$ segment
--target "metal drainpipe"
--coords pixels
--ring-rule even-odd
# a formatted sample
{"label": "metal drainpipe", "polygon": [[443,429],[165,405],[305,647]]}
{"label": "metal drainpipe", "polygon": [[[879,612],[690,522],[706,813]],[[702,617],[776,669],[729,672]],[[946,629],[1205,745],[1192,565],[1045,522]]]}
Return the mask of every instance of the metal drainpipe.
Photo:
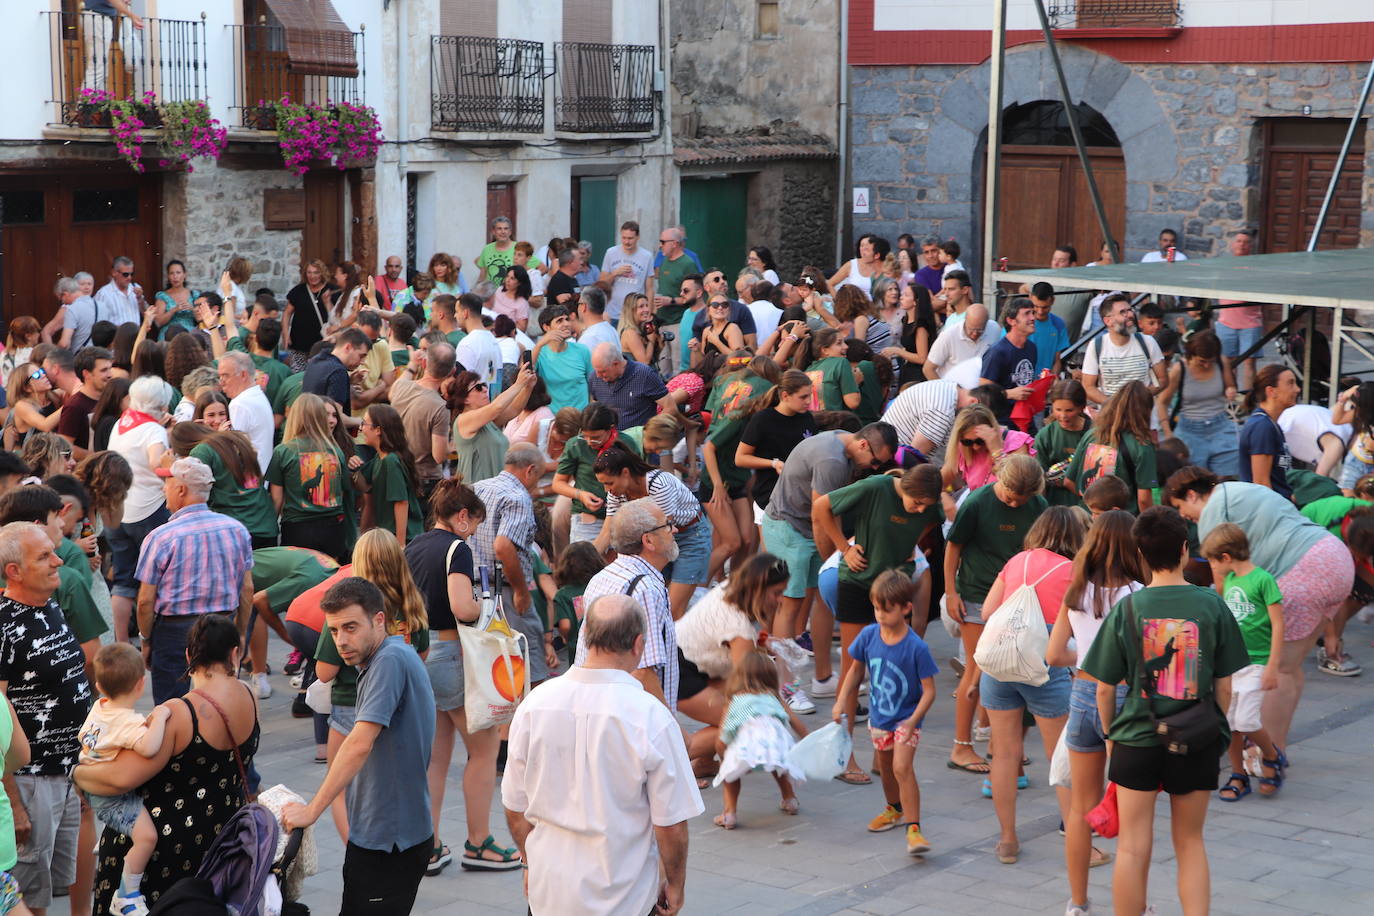
{"label": "metal drainpipe", "polygon": [[845,262],[844,233],[847,195],[843,192],[849,189],[848,123],[849,85],[850,74],[847,56],[849,33],[849,0],[840,0],[840,31],[838,73],[837,133],[838,155],[838,186],[836,206],[835,249],[835,269]]}
{"label": "metal drainpipe", "polygon": [[[396,107],[397,117],[397,142],[399,147],[398,170],[403,186],[407,180],[408,162],[408,76],[407,72],[408,57],[398,53],[395,57],[397,64],[397,76],[396,81],[398,98]],[[409,0],[399,0],[398,47],[403,48],[408,47],[409,18],[408,14]]]}

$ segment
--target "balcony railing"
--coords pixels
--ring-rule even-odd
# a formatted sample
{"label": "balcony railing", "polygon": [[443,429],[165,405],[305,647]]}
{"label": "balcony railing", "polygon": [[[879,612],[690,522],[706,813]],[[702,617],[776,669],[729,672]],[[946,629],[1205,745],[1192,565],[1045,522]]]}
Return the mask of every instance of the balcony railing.
{"label": "balcony railing", "polygon": [[653,46],[603,44],[579,42],[560,42],[555,44],[556,82],[556,130],[578,133],[646,132],[653,129],[655,110]]}
{"label": "balcony railing", "polygon": [[276,130],[276,120],[272,103],[288,95],[294,101],[324,105],[341,102],[360,104],[365,103],[365,45],[362,32],[326,36],[331,40],[327,44],[311,48],[289,29],[276,25],[228,25],[233,37],[234,101],[231,107],[240,113],[239,124],[251,129]]}
{"label": "balcony railing", "polygon": [[205,22],[147,18],[141,31],[133,29],[126,17],[110,17],[90,12],[74,13],[49,12],[52,83],[52,100],[55,111],[54,123],[94,127],[89,108],[83,109],[82,90],[103,91],[116,98],[140,98],[151,91],[160,103],[204,99],[207,93]]}
{"label": "balcony railing", "polygon": [[1133,28],[1176,28],[1182,25],[1181,0],[1048,0],[1047,13],[1052,28],[1062,29]]}
{"label": "balcony railing", "polygon": [[544,47],[542,42],[469,36],[432,35],[431,58],[431,124],[434,129],[461,131],[542,133],[544,128]]}

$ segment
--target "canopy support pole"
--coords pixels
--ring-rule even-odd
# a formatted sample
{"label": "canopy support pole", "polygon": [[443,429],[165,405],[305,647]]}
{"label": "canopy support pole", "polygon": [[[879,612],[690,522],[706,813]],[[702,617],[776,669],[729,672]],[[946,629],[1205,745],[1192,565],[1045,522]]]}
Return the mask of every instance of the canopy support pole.
{"label": "canopy support pole", "polygon": [[1111,253],[1114,262],[1121,263],[1121,252],[1111,230],[1080,127],[1055,40],[1046,12],[1044,0],[1035,0],[1035,6],[1049,54],[1055,70],[1069,127],[1086,180],[1102,236]]}
{"label": "canopy support pole", "polygon": [[998,227],[998,201],[1000,193],[1000,181],[1006,22],[1006,0],[994,0],[993,27],[990,68],[988,134],[986,160],[983,263],[984,299],[993,311],[992,320],[997,321],[996,288],[993,269]]}
{"label": "canopy support pole", "polygon": [[[1346,162],[1361,118],[1368,102],[1374,82],[1374,60],[1371,60],[1370,67],[1358,102],[1351,119],[1306,250],[1315,251],[1338,186],[1341,173]],[[1331,373],[1328,396],[1330,404],[1334,405],[1339,392],[1343,329],[1343,309],[1337,306],[1333,311],[1333,330],[1331,344]],[[1304,383],[1304,398],[1308,396],[1308,378],[1310,374],[1310,364],[1312,332],[1309,332],[1306,348]]]}

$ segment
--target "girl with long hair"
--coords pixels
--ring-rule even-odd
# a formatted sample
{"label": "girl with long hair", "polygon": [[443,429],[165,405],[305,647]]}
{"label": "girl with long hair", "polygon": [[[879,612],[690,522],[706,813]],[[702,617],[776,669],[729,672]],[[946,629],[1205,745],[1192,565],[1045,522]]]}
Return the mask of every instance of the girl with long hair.
{"label": "girl with long hair", "polygon": [[263,475],[255,450],[245,434],[231,430],[212,431],[197,423],[184,423],[173,427],[174,439],[183,426],[196,431],[203,437],[190,449],[189,454],[205,463],[214,475],[214,481],[207,503],[212,510],[237,519],[248,528],[254,549],[276,546],[279,532],[277,513],[269,491],[263,487]]}
{"label": "girl with long hair", "polygon": [[172,339],[168,345],[165,357],[166,381],[180,391],[185,376],[195,368],[210,365],[210,356],[195,333],[181,333]]}
{"label": "girl with long hair", "polygon": [[[887,326],[880,317],[875,303],[860,289],[852,285],[845,285],[836,289],[833,301],[834,313],[843,336],[860,338],[880,347],[886,345],[889,332]],[[889,283],[885,278],[879,278],[874,285]]]}
{"label": "girl with long hair", "polygon": [[338,291],[326,293],[325,300],[328,304],[328,312],[323,336],[327,338],[348,327],[352,326],[356,320],[363,290],[363,274],[358,265],[350,261],[342,261],[336,267],[334,273],[334,283]]}
{"label": "girl with long hair", "polygon": [[970,491],[997,480],[997,464],[1005,455],[1020,454],[1034,455],[1033,438],[1017,430],[1002,428],[992,410],[980,404],[972,404],[960,410],[956,417],[951,431],[942,472],[946,486],[956,486],[959,480]]}
{"label": "girl with long hair", "polygon": [[1107,402],[1098,414],[1093,427],[1082,440],[1065,474],[1065,486],[1081,496],[1093,481],[1108,473],[1121,478],[1136,495],[1133,515],[1153,505],[1153,488],[1158,486],[1156,458],[1150,431],[1150,418],[1154,400],[1145,384],[1133,380],[1122,386]]}
{"label": "girl with long hair", "polygon": [[126,460],[116,452],[106,451],[91,454],[76,467],[73,473],[86,488],[91,498],[91,520],[97,534],[118,525],[123,512],[124,501],[133,482],[132,470]]}
{"label": "girl with long hair", "polygon": [[1278,418],[1286,409],[1295,405],[1301,395],[1296,374],[1282,365],[1270,364],[1255,372],[1253,385],[1244,401],[1243,408],[1248,417],[1240,431],[1238,446],[1239,478],[1245,482],[1252,482],[1272,489],[1280,495],[1291,499],[1293,490],[1285,476],[1293,463]]}
{"label": "girl with long hair", "polygon": [[708,319],[699,341],[695,340],[689,344],[692,351],[692,362],[694,366],[699,365],[706,354],[715,351],[727,356],[744,347],[744,337],[740,326],[731,319],[732,307],[730,300],[722,294],[712,296],[707,306]]}
{"label": "girl with long hair", "polygon": [[812,410],[857,410],[861,397],[853,371],[846,359],[847,341],[839,328],[826,327],[813,332],[810,339],[814,360],[804,369],[813,382]]}
{"label": "girl with long hair", "polygon": [[528,327],[532,289],[530,274],[523,265],[511,265],[502,276],[499,287],[493,297],[491,306],[494,311],[510,318],[521,331],[526,331]]}
{"label": "girl with long hair", "polygon": [[786,370],[779,382],[754,401],[734,458],[736,466],[753,472],[751,495],[758,511],[765,509],[784,466],[784,460],[798,444],[818,431],[810,409],[812,394],[812,381],[806,373],[796,370]]}
{"label": "girl with long hair", "polygon": [[345,507],[348,494],[344,471],[346,459],[330,432],[329,410],[324,398],[304,392],[288,410],[281,444],[274,449],[266,474],[274,507],[280,515],[283,546],[312,547],[345,563],[349,554]]}
{"label": "girl with long hair", "polygon": [[424,529],[424,511],[418,499],[419,481],[414,459],[409,450],[401,417],[396,409],[386,404],[373,404],[366,409],[361,427],[363,440],[377,455],[355,474],[355,482],[360,490],[369,494],[370,512],[378,528],[392,534],[402,548],[410,540],[420,535]]}
{"label": "girl with long hair", "polygon": [[[1133,515],[1121,510],[1110,510],[1095,519],[1074,559],[1072,577],[1051,632],[1045,660],[1052,665],[1080,668],[1108,613],[1120,600],[1144,587],[1149,575],[1132,535]],[[1105,728],[1099,716],[1096,698],[1097,681],[1079,670],[1072,683],[1066,737],[1071,770],[1069,813],[1065,818],[1065,856],[1071,896],[1068,907],[1088,908],[1088,868],[1105,863],[1108,858],[1093,849],[1086,816],[1103,798],[1106,761]],[[1116,703],[1118,710],[1125,699],[1127,684],[1117,685]],[[1076,646],[1069,649],[1070,638]]]}
{"label": "girl with long hair", "polygon": [[436,252],[431,258],[425,272],[432,283],[431,289],[437,293],[452,295],[456,297],[467,291],[459,270],[460,266],[456,258],[445,252]]}
{"label": "girl with long hair", "polygon": [[1237,454],[1238,440],[1236,427],[1227,410],[1236,393],[1236,384],[1232,369],[1214,331],[1205,328],[1189,337],[1184,345],[1183,359],[1173,362],[1167,370],[1165,387],[1157,396],[1158,403],[1166,408],[1174,404],[1174,394],[1178,395],[1177,405],[1172,407],[1162,438],[1166,437],[1169,427],[1187,445],[1192,463],[1211,469],[1222,476],[1235,476],[1238,472]]}
{"label": "girl with long hair", "polygon": [[219,389],[205,389],[195,396],[192,420],[210,430],[217,431],[230,429],[229,400]]}
{"label": "girl with long hair", "polygon": [[614,411],[600,402],[592,402],[582,410],[579,434],[566,441],[550,488],[552,492],[571,500],[570,542],[586,540],[594,541],[600,533],[606,517],[606,490],[594,473],[594,463],[597,455],[612,443],[622,438],[616,426],[617,419]]}
{"label": "girl with long hair", "polygon": [[108,448],[109,439],[117,421],[128,407],[128,399],[131,382],[129,378],[112,377],[107,383],[90,414],[90,425],[92,433],[93,451],[101,451]]}
{"label": "girl with long hair", "polygon": [[29,438],[36,433],[47,433],[55,430],[61,418],[61,407],[53,405],[49,397],[54,385],[40,364],[25,362],[16,366],[9,375],[6,393],[11,408],[4,427],[4,446],[7,450],[16,451],[23,447]]}
{"label": "girl with long hair", "polygon": [[627,296],[622,308],[618,326],[622,351],[636,361],[653,368],[656,364],[663,347],[663,340],[654,321],[654,307],[648,297],[641,293],[634,293]]}
{"label": "girl with long hair", "polygon": [[1343,391],[1331,409],[1331,422],[1337,424],[1350,423],[1353,429],[1339,479],[1343,494],[1348,497],[1355,496],[1356,484],[1361,478],[1374,471],[1374,382],[1364,382]]}

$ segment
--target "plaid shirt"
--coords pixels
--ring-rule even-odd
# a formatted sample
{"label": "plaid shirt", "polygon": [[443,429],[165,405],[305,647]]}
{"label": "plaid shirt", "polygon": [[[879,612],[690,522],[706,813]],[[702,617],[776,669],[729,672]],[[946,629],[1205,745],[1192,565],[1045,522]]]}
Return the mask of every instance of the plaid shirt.
{"label": "plaid shirt", "polygon": [[[495,477],[476,482],[472,487],[485,506],[486,516],[468,541],[474,555],[474,572],[484,566],[494,569],[496,561],[495,545],[496,537],[504,535],[514,544],[527,585],[533,590],[536,586],[534,582],[531,552],[537,526],[531,497],[528,491],[512,473],[505,471]],[[480,575],[474,580],[480,582]]]}
{"label": "plaid shirt", "polygon": [[[675,712],[679,677],[679,656],[674,622],[662,573],[638,555],[622,554],[589,581],[583,596],[583,607],[590,607],[594,599],[608,595],[626,594],[631,582],[637,577],[643,576],[629,594],[647,611],[644,653],[638,667],[656,669],[669,707]],[[583,639],[584,627],[579,633],[575,664],[585,663],[586,651]]]}
{"label": "plaid shirt", "polygon": [[156,586],[155,613],[160,616],[185,616],[238,610],[244,572],[253,566],[251,539],[247,528],[238,520],[211,510],[203,503],[194,503],[175,512],[166,523],[152,531],[143,541],[135,574],[140,583]]}
{"label": "plaid shirt", "polygon": [[668,389],[657,373],[648,366],[633,360],[627,360],[623,374],[615,382],[607,383],[594,374],[588,378],[590,395],[596,401],[604,404],[616,412],[619,431],[640,426],[657,413],[657,401],[668,394]]}

